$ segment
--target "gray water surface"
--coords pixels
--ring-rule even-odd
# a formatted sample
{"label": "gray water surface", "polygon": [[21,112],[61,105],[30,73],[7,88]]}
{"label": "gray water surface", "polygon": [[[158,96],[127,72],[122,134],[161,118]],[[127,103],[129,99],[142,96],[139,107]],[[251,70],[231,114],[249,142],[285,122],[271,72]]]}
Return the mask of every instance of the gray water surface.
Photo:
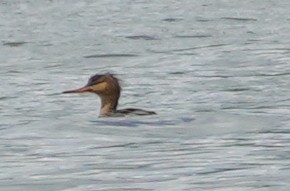
{"label": "gray water surface", "polygon": [[[290,190],[290,109],[290,37],[290,2],[286,0],[240,1],[217,1],[167,0],[151,1],[115,0],[83,1],[71,0],[57,1],[8,0],[0,2],[0,82],[0,190],[7,191],[101,191],[201,190]],[[121,80],[123,90],[119,108],[134,107],[156,111],[159,115],[146,117],[98,118],[100,101],[94,94],[62,95],[62,91],[83,86],[91,75],[108,71],[115,73]]]}

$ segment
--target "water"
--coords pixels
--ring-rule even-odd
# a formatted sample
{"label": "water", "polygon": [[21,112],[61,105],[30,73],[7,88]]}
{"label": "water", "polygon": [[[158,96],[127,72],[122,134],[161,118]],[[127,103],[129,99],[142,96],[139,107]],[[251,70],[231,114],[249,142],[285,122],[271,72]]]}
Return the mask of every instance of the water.
{"label": "water", "polygon": [[[188,0],[132,1],[128,0],[78,1],[74,0],[54,1],[9,0],[0,2],[1,65],[0,76],[0,97],[0,191],[41,190],[46,191],[147,190],[290,190],[290,132],[289,128],[290,84],[289,56],[290,2],[285,0],[277,1],[268,0],[262,1],[194,1]],[[156,111],[158,116],[118,118],[97,118],[100,103],[95,95],[61,95],[62,91],[84,85],[90,75],[108,71],[116,73],[122,80],[123,91],[119,108],[134,107]]]}

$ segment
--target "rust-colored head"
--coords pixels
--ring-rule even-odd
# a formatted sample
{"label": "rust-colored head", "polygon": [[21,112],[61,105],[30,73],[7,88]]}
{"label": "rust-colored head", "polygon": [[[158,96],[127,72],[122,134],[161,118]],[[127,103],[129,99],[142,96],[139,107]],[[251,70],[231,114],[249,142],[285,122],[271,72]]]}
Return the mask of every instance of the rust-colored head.
{"label": "rust-colored head", "polygon": [[120,95],[121,88],[120,87],[118,79],[112,74],[108,73],[104,74],[97,74],[91,77],[88,82],[84,87],[77,89],[66,91],[62,92],[65,93],[81,93],[90,92],[95,93],[102,97],[105,96],[113,95],[119,97]]}

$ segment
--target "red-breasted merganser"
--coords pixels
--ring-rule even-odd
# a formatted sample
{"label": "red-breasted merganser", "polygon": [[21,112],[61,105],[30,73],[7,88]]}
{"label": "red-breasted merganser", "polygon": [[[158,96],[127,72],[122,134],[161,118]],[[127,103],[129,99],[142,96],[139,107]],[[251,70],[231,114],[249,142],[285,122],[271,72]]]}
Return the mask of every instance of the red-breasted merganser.
{"label": "red-breasted merganser", "polygon": [[97,74],[91,77],[88,82],[84,87],[78,89],[66,91],[62,92],[65,93],[84,93],[89,92],[97,94],[101,99],[101,104],[100,117],[113,116],[138,115],[152,115],[156,114],[156,113],[152,111],[148,111],[140,109],[129,108],[127,109],[117,110],[118,102],[120,96],[121,88],[119,84],[119,80],[112,74],[108,73],[105,74]]}

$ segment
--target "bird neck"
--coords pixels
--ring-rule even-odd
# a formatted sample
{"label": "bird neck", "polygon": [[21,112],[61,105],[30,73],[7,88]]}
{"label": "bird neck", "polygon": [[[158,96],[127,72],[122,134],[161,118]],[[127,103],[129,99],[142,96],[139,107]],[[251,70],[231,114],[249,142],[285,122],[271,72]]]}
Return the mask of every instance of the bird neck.
{"label": "bird neck", "polygon": [[100,116],[107,116],[116,111],[118,105],[119,95],[104,95],[99,97],[101,97],[101,105]]}

